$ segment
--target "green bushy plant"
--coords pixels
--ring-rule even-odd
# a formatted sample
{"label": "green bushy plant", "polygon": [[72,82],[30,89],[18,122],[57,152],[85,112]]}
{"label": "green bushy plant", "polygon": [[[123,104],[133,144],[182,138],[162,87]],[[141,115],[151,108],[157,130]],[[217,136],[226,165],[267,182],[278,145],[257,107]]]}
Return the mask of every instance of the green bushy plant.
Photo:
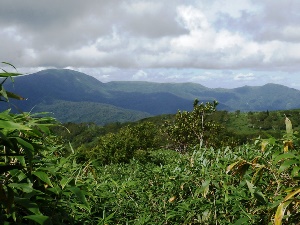
{"label": "green bushy plant", "polygon": [[252,215],[257,215],[262,214],[276,225],[287,224],[298,224],[300,217],[300,209],[299,205],[300,197],[299,181],[300,163],[299,150],[295,147],[294,143],[299,141],[297,133],[293,133],[291,121],[286,117],[286,135],[281,139],[270,138],[268,139],[259,139],[255,142],[258,147],[256,150],[257,154],[247,159],[242,158],[228,166],[227,171],[239,176],[242,182],[246,182],[252,197],[249,201],[250,203],[251,201]]}
{"label": "green bushy plant", "polygon": [[[67,156],[68,154],[58,138],[50,132],[50,127],[58,124],[56,120],[50,117],[46,117],[42,114],[33,114],[24,112],[17,114],[11,113],[9,109],[0,113],[0,218],[1,224],[71,224],[76,223],[79,210],[75,211],[70,210],[74,207],[79,207],[81,211],[88,212],[89,208],[83,193],[76,185],[73,178],[69,176],[70,169],[64,165],[68,160]],[[0,86],[0,96],[2,101],[9,102],[10,97],[23,100],[23,98],[13,93],[6,91],[3,87],[5,80],[10,77],[21,75],[18,73],[10,73],[4,70],[0,75],[4,79]],[[73,199],[74,196],[78,201],[72,203],[68,198]]]}
{"label": "green bushy plant", "polygon": [[165,130],[172,145],[172,147],[182,152],[187,152],[188,148],[197,145],[208,147],[216,145],[218,141],[217,137],[221,130],[220,125],[211,120],[208,119],[208,116],[215,112],[218,102],[214,101],[212,103],[208,102],[199,104],[199,102],[196,98],[193,105],[194,107],[191,112],[185,111],[182,112],[180,111],[176,114],[173,122],[167,121],[165,124]]}
{"label": "green bushy plant", "polygon": [[99,137],[95,145],[91,149],[83,148],[80,150],[83,155],[92,160],[96,159],[103,164],[118,163],[123,162],[127,163],[134,157],[138,159],[145,160],[152,149],[159,148],[161,141],[161,136],[158,127],[152,123],[148,122],[144,122],[133,126],[127,126],[122,128],[116,133],[109,133],[103,136]]}

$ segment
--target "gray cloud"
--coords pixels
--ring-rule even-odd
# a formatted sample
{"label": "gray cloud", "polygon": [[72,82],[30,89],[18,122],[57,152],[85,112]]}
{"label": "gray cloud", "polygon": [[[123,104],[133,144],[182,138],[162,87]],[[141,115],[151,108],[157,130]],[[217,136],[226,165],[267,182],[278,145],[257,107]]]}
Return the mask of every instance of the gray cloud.
{"label": "gray cloud", "polygon": [[299,42],[300,39],[298,31],[300,30],[300,24],[299,26],[300,16],[299,12],[300,6],[300,2],[296,0],[284,1],[276,1],[268,0],[264,1],[256,0],[252,0],[253,6],[257,8],[256,12],[250,9],[250,11],[246,8],[240,11],[240,17],[234,17],[227,13],[219,13],[218,17],[215,22],[216,27],[219,29],[223,29],[225,28],[230,30],[239,32],[244,35],[250,37],[259,42],[263,42],[267,41],[278,40],[290,42]]}
{"label": "gray cloud", "polygon": [[[244,74],[245,70],[262,71],[283,71],[287,73],[299,71],[300,49],[300,4],[298,0],[281,1],[265,0],[245,0],[241,1],[231,0],[200,1],[192,0],[185,1],[175,0],[95,0],[77,1],[67,0],[61,1],[57,0],[49,1],[17,0],[13,1],[1,0],[0,15],[0,57],[2,61],[8,61],[19,67],[26,68],[31,71],[35,68],[53,67],[88,68],[93,74],[95,69],[108,68],[118,68],[122,79],[154,79],[164,80],[164,75],[159,76],[144,69],[178,68],[184,76],[163,73],[168,79],[209,81],[208,77],[213,75],[205,75],[198,73],[191,75],[186,75],[183,70],[190,68],[209,70],[229,71],[233,74]],[[106,79],[118,78],[117,74],[103,73],[96,75]],[[144,76],[137,71],[144,71],[148,75]],[[122,69],[129,71],[133,69],[132,73],[120,71]],[[243,70],[238,72],[232,72],[232,70]]]}

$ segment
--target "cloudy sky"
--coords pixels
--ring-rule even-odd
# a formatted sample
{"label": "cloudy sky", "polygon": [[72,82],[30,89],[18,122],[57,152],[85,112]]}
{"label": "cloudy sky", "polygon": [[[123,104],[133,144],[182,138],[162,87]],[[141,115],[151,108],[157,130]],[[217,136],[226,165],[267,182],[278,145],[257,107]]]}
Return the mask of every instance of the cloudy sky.
{"label": "cloudy sky", "polygon": [[137,80],[161,82],[197,82],[209,87],[220,87],[229,88],[247,85],[262,85],[268,83],[277,83],[300,89],[300,0],[133,0],[87,0],[83,1],[75,0],[0,0],[0,60],[12,63],[18,68],[19,72],[30,73],[47,68],[67,68],[77,70],[93,76],[104,82],[115,80]]}

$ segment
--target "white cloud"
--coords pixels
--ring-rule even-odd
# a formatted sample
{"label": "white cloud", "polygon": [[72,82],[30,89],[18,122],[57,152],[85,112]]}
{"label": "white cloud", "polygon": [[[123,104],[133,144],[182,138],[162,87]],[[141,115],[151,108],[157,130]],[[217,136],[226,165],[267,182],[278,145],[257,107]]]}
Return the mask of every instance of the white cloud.
{"label": "white cloud", "polygon": [[246,74],[239,74],[234,77],[234,80],[242,81],[246,81],[255,80],[256,78],[253,73],[248,73]]}
{"label": "white cloud", "polygon": [[205,15],[200,9],[196,8],[193,6],[178,6],[177,11],[178,9],[178,21],[186,28],[191,31],[195,31],[204,29],[204,30],[209,28],[210,25],[209,24]]}
{"label": "white cloud", "polygon": [[137,71],[132,77],[134,80],[139,80],[147,78],[148,74],[144,71],[142,70]]}

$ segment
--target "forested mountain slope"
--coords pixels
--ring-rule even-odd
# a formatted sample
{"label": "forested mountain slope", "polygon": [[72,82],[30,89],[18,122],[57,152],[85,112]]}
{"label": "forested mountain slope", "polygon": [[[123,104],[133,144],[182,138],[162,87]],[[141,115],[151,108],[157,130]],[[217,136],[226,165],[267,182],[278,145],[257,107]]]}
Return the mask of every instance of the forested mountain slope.
{"label": "forested mountain slope", "polygon": [[[32,74],[16,78],[14,82],[7,82],[6,89],[16,92],[28,100],[21,102],[11,102],[14,108],[24,111],[47,111],[51,109],[55,116],[62,113],[74,115],[74,108],[82,109],[90,103],[100,104],[95,107],[87,106],[85,112],[80,119],[76,119],[71,116],[57,117],[64,122],[68,120],[85,122],[92,117],[88,116],[84,119],[84,115],[98,114],[110,113],[107,110],[107,105],[118,107],[118,111],[126,110],[127,117],[121,113],[118,119],[118,113],[114,113],[116,121],[122,121],[127,118],[131,121],[145,117],[155,115],[175,113],[179,110],[191,110],[194,99],[197,98],[202,102],[216,100],[221,104],[217,105],[219,110],[236,111],[236,110],[247,111],[257,111],[295,109],[300,107],[300,103],[298,100],[300,96],[300,91],[280,85],[272,84],[267,84],[263,86],[252,87],[246,86],[234,89],[212,88],[207,88],[200,84],[192,83],[166,83],[138,82],[128,81],[103,83],[91,76],[76,71],[65,69],[48,69]],[[102,112],[101,103],[106,105],[106,109]],[[68,104],[72,104],[72,107],[67,107]],[[115,112],[115,107],[110,109]],[[78,107],[74,106],[78,103]]]}

